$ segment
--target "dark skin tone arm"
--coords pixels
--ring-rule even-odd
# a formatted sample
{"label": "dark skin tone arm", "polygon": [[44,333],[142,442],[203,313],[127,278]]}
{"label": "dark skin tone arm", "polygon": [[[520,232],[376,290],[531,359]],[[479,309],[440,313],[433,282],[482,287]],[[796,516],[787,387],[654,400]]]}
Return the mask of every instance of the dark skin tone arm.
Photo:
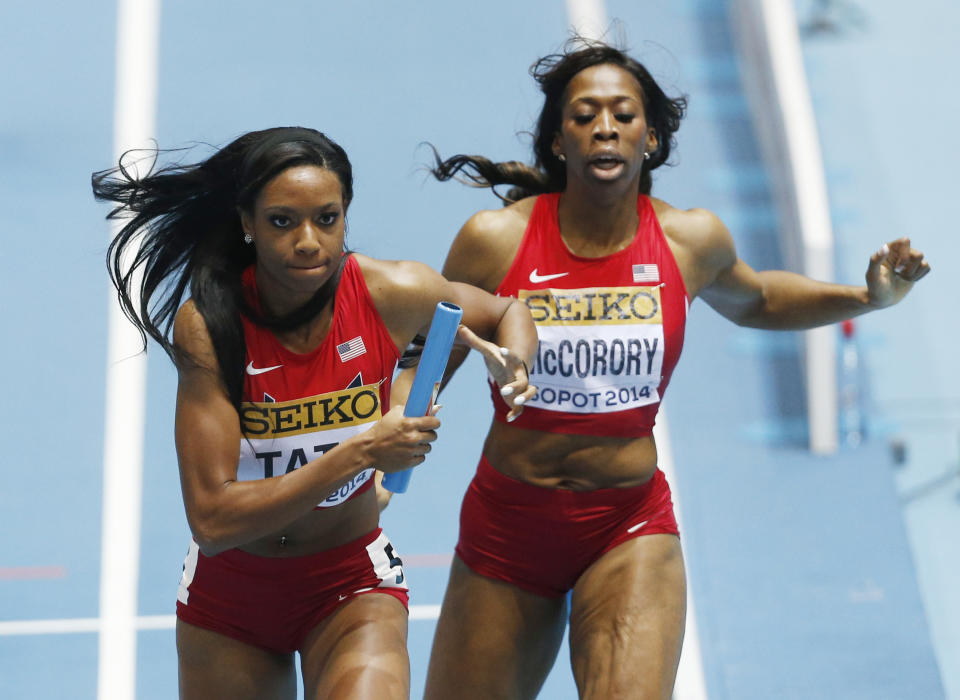
{"label": "dark skin tone arm", "polygon": [[861,286],[836,284],[817,281],[795,273],[780,270],[756,271],[737,257],[731,234],[717,217],[706,209],[677,210],[660,201],[655,201],[661,222],[673,246],[691,297],[700,296],[720,314],[741,326],[774,330],[797,330],[823,326],[895,304],[907,294],[914,283],[931,271],[921,252],[911,248],[909,239],[903,238],[889,242],[870,257],[865,277],[866,284]]}
{"label": "dark skin tone arm", "polygon": [[[239,416],[227,397],[206,325],[190,301],[179,311],[173,336],[176,344],[195,358],[195,364],[180,370],[177,405],[176,438],[186,512],[194,537],[207,556],[274,534],[307,513],[333,490],[366,468],[374,466],[387,473],[423,463],[440,422],[433,416],[404,418],[401,405],[393,407],[373,428],[349,439],[300,468],[282,476],[247,482],[236,479],[241,435]],[[500,299],[465,286],[451,284],[437,273],[418,263],[380,261],[358,255],[358,259],[375,305],[398,348],[406,345],[417,331],[426,333],[439,300],[452,301],[465,309],[464,321],[482,335],[491,336],[523,354],[505,357],[497,353],[502,379],[516,382],[518,394],[527,390],[525,373],[515,371],[520,357],[529,358],[536,350],[536,331],[525,307],[509,299]],[[486,343],[466,329],[461,334]]]}
{"label": "dark skin tone arm", "polygon": [[369,430],[351,438],[297,470],[279,477],[247,482],[236,480],[241,435],[239,418],[219,378],[219,370],[205,323],[191,302],[187,302],[178,314],[174,332],[175,343],[195,359],[194,365],[181,369],[179,375],[176,417],[176,445],[180,465],[181,483],[188,521],[201,550],[209,556],[278,531],[309,511],[338,486],[365,469],[375,465],[386,472],[421,464],[440,422],[434,417],[404,418],[399,410],[391,411]]}
{"label": "dark skin tone arm", "polygon": [[[535,356],[537,345],[536,330],[526,305],[512,298],[496,297],[472,285],[447,282],[445,278],[419,263],[402,263],[402,265],[422,267],[421,273],[435,278],[437,286],[430,285],[429,289],[444,289],[443,296],[438,298],[431,292],[426,300],[434,308],[439,301],[449,301],[462,307],[464,314],[454,349],[448,362],[448,376],[463,360],[470,348],[482,353],[488,369],[502,388],[507,389],[506,398],[511,407],[511,413],[518,415],[525,400],[535,394],[535,388],[528,385],[524,363],[529,364]],[[408,370],[398,376],[391,393],[394,400],[405,401],[415,372]],[[393,293],[387,303],[404,308],[404,294],[423,295],[424,285],[409,285],[407,293]],[[403,286],[404,273],[393,272],[394,277]],[[418,328],[416,332],[426,337],[429,326]]]}
{"label": "dark skin tone arm", "polygon": [[[509,268],[521,239],[535,199],[529,198],[500,210],[476,212],[464,225],[452,245],[443,269],[444,278],[457,280],[490,293],[496,290]],[[469,344],[457,344],[451,354],[444,377],[444,386],[466,358],[471,348],[479,349]],[[508,414],[508,420],[515,418],[521,412],[513,406]],[[530,355],[524,358],[528,365],[532,363],[537,349],[535,345]],[[519,302],[513,302],[519,306],[524,306]],[[531,398],[534,390],[528,392]]]}
{"label": "dark skin tone arm", "polygon": [[[512,298],[496,297],[472,285],[449,282],[424,266],[423,273],[434,276],[448,286],[442,298],[430,296],[426,302],[434,305],[441,300],[455,303],[463,309],[462,323],[444,375],[443,386],[472,348],[482,354],[488,370],[506,393],[505,399],[510,405],[510,416],[519,415],[525,401],[535,394],[536,389],[528,384],[527,371],[523,363],[529,364],[535,355],[537,347],[536,330],[526,306]],[[411,368],[398,373],[392,385],[391,405],[404,404],[409,393],[417,369]],[[382,511],[388,504],[392,494],[381,487],[378,476],[377,489],[378,506]],[[410,284],[407,294],[421,294],[422,287]],[[385,302],[397,305],[402,296],[393,295]],[[418,334],[427,337],[429,327],[418,329]],[[394,278],[404,279],[404,273],[393,270]],[[375,283],[370,285],[371,295],[378,296]],[[418,266],[415,262],[401,265]],[[505,354],[503,348],[510,348]]]}
{"label": "dark skin tone arm", "polygon": [[[784,271],[756,272],[738,257],[730,234],[716,216],[703,209],[679,210],[658,199],[651,200],[679,268],[691,302],[698,295],[725,317],[740,325],[768,329],[797,329],[824,325],[895,303],[930,270],[921,253],[910,248],[906,239],[889,242],[884,251],[871,256],[865,286],[827,284]],[[633,439],[613,439],[511,430],[509,425],[495,423],[484,449],[488,459],[507,475],[541,485],[580,489],[635,485],[648,476],[656,464],[656,449],[652,437]],[[499,285],[514,259],[533,206],[532,197],[501,209],[478,212],[466,222],[453,242],[444,267],[444,275],[492,290]],[[569,247],[586,238],[588,232],[577,231],[575,221],[572,235],[562,229],[564,242]],[[613,240],[609,248],[594,252],[608,254],[628,244],[632,232]]]}

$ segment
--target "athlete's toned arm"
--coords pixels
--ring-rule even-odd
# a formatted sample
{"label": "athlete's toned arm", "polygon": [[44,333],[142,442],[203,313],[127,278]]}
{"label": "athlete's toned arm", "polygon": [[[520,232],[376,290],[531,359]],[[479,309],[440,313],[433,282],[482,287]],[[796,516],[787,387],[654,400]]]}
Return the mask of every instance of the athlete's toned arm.
{"label": "athlete's toned arm", "polygon": [[[443,268],[443,277],[452,282],[460,282],[493,293],[508,271],[518,248],[536,199],[531,197],[498,210],[485,210],[476,213],[463,225],[452,244]],[[454,345],[445,372],[442,385],[446,384],[468,355],[472,346],[465,340]],[[405,388],[407,392],[413,376],[413,370],[407,370],[398,376],[395,390],[399,396]],[[508,421],[513,419],[521,412],[515,401],[508,415]],[[515,301],[516,307],[510,311],[527,316],[525,306]],[[535,338],[531,354],[524,358],[529,365],[536,351]],[[495,338],[493,343],[513,348],[509,342],[501,342],[501,338]],[[534,394],[532,390],[527,392],[524,401]],[[476,331],[476,326],[465,324]]]}
{"label": "athlete's toned arm", "polygon": [[738,258],[731,235],[719,218],[704,209],[684,211],[674,210],[665,217],[665,228],[684,252],[678,258],[689,256],[694,261],[689,292],[693,296],[697,294],[723,316],[742,326],[765,329],[807,329],[836,322],[899,302],[930,269],[921,252],[911,248],[909,239],[901,238],[886,244],[869,258],[865,285],[859,286],[820,282],[798,274],[781,270],[757,271]]}
{"label": "athlete's toned arm", "polygon": [[300,468],[284,475],[255,481],[237,481],[237,473],[241,438],[240,419],[225,390],[206,323],[189,300],[178,313],[174,329],[174,341],[179,349],[189,354],[193,361],[181,363],[176,408],[176,442],[183,495],[189,526],[201,550],[209,556],[275,532],[309,511],[337,487],[363,470],[373,466],[389,472],[422,463],[440,421],[432,417],[404,418],[399,411],[391,411],[367,431],[352,437]]}
{"label": "athlete's toned arm", "polygon": [[[512,410],[520,411],[524,401],[532,396],[535,389],[529,386],[525,365],[534,358],[537,347],[536,329],[526,305],[512,298],[497,297],[471,285],[452,283],[428,267],[419,263],[378,261],[358,256],[374,302],[383,317],[393,319],[387,326],[401,349],[417,334],[426,336],[438,301],[449,301],[461,307],[464,313],[457,340],[482,353],[488,369],[500,387],[506,388]],[[401,389],[409,379],[401,378],[399,383]],[[400,396],[398,389],[392,395]]]}

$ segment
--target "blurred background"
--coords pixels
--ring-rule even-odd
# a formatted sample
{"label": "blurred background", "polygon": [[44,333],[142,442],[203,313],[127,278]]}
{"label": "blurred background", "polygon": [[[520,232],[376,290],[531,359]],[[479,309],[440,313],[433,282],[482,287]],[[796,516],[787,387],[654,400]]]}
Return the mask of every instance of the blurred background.
{"label": "blurred background", "polygon": [[[942,208],[954,195],[959,141],[955,124],[960,5],[942,0],[797,0],[577,0],[368,2],[128,0],[125,11],[146,10],[146,40],[125,47],[116,3],[0,2],[0,284],[5,332],[0,355],[6,399],[0,406],[4,480],[0,492],[0,698],[168,698],[176,696],[175,591],[188,541],[173,444],[174,371],[158,346],[148,348],[144,417],[128,406],[144,437],[117,475],[104,477],[108,368],[108,321],[114,302],[103,261],[111,229],[90,192],[89,173],[114,165],[117,151],[152,137],[161,148],[194,148],[176,157],[196,160],[248,130],[295,123],[323,130],[348,150],[356,178],[347,242],[356,250],[380,258],[421,260],[439,269],[456,230],[475,210],[500,206],[488,191],[434,182],[425,171],[432,143],[442,154],[475,153],[502,160],[527,160],[540,98],[527,69],[536,58],[560,49],[573,26],[631,50],[670,94],[690,97],[672,166],[657,170],[653,193],[677,206],[710,208],[725,221],[749,265],[803,269],[803,189],[793,166],[814,154],[825,198],[826,268],[837,281],[861,284],[868,257],[884,242],[906,234],[926,254],[934,269],[902,304],[825,334],[831,366],[808,382],[811,348],[804,335],[736,329],[699,301],[692,305],[684,354],[671,385],[658,434],[681,513],[692,608],[676,698],[741,700],[753,698],[960,698],[960,379],[954,367],[960,289],[949,268],[960,247]],[[384,526],[403,557],[412,589],[410,635],[413,697],[421,696],[432,633],[456,537],[460,499],[473,472],[491,413],[481,364],[472,358],[445,392],[441,440],[410,486],[384,513]],[[825,394],[832,408],[835,448],[811,450],[810,405]],[[564,649],[540,697],[564,700],[577,697]],[[132,84],[142,129],[124,133],[117,95]],[[789,123],[809,107],[813,140],[796,150]],[[112,586],[126,587],[133,613],[117,612]],[[783,47],[795,47],[793,69],[780,73]],[[155,56],[155,67],[130,58],[126,50]],[[103,542],[118,544],[112,564],[102,556]]]}

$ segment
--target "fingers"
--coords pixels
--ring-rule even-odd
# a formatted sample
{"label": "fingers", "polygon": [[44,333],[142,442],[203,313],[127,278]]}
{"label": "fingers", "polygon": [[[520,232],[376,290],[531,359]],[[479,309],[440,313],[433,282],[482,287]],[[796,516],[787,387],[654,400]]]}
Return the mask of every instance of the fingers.
{"label": "fingers", "polygon": [[496,359],[487,363],[488,367],[494,379],[500,386],[500,394],[511,409],[505,418],[509,422],[515,420],[522,412],[524,404],[536,394],[536,387],[530,386],[528,371],[525,364],[521,358],[505,347],[499,347]]}
{"label": "fingers", "polygon": [[419,439],[418,444],[422,445],[427,447],[429,452],[430,445],[428,444],[437,440],[438,434],[436,430],[428,430],[424,431],[420,431]]}
{"label": "fingers", "polygon": [[[416,466],[424,462],[428,453],[432,451],[432,443],[437,440],[440,421],[434,416],[410,417],[402,415],[403,405],[396,405],[385,415],[371,431],[374,444],[370,448],[374,463],[384,472],[391,472]],[[435,405],[433,409],[434,413],[439,407]]]}
{"label": "fingers", "polygon": [[438,404],[434,404],[431,409],[429,415],[419,417],[415,416],[404,416],[403,412],[405,408],[405,404],[399,404],[393,406],[383,420],[386,420],[389,416],[391,421],[395,421],[399,430],[404,431],[408,431],[435,430],[440,427],[441,423],[439,419],[434,416],[443,405]]}
{"label": "fingers", "polygon": [[898,253],[899,255],[893,267],[893,272],[905,280],[913,282],[918,280],[930,272],[930,266],[924,259],[923,253],[917,250],[910,248],[909,245]]}
{"label": "fingers", "polygon": [[[499,377],[500,381],[506,381],[502,375],[502,370],[509,369],[512,355],[508,348],[501,347],[478,336],[466,326],[462,325],[458,328],[458,337],[472,349],[481,353],[489,371],[494,374],[501,373]],[[513,356],[518,363],[519,359]]]}
{"label": "fingers", "polygon": [[529,381],[525,374],[522,377],[506,383],[501,386],[500,391],[501,396],[505,399],[509,399],[511,397],[515,397],[512,402],[521,404],[530,397],[523,397],[529,386]]}
{"label": "fingers", "polygon": [[883,263],[887,258],[890,252],[890,244],[884,243],[879,250],[872,255],[870,259],[871,266]]}
{"label": "fingers", "polygon": [[482,352],[489,352],[494,345],[482,339],[466,326],[461,324],[458,328],[457,336],[472,349]]}
{"label": "fingers", "polygon": [[909,282],[914,282],[920,279],[930,272],[930,266],[925,260],[922,252],[911,247],[910,238],[904,237],[884,244],[870,259],[870,267],[874,268],[878,265],[886,265],[898,277]]}
{"label": "fingers", "polygon": [[537,391],[537,387],[528,384],[524,381],[524,390],[514,396],[513,392],[504,399],[511,408],[506,417],[507,422],[512,422],[521,414],[526,403],[536,395]]}
{"label": "fingers", "polygon": [[440,420],[433,415],[441,407],[436,403],[431,410],[431,415],[419,417],[409,417],[402,414],[404,405],[395,405],[381,421],[385,429],[384,440],[393,445],[400,449],[407,449],[421,445],[427,445],[437,439],[438,435],[437,429],[441,426]]}
{"label": "fingers", "polygon": [[931,270],[931,266],[925,261],[920,263],[920,264],[912,280],[915,282],[921,279],[928,274]]}

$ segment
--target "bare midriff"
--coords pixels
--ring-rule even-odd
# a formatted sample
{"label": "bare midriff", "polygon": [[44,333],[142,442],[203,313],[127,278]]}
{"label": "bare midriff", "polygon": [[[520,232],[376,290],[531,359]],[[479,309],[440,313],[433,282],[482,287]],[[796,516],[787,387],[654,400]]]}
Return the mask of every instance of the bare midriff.
{"label": "bare midriff", "polygon": [[379,515],[374,487],[356,496],[346,502],[334,507],[314,509],[277,532],[245,544],[238,548],[248,553],[266,557],[284,557],[303,556],[334,548],[360,538],[378,527]]}
{"label": "bare midriff", "polygon": [[484,445],[484,455],[493,467],[508,477],[537,486],[583,491],[611,488],[628,488],[643,484],[653,476],[657,467],[657,449],[652,435],[632,438],[620,438],[552,433],[518,428],[495,420]]}

